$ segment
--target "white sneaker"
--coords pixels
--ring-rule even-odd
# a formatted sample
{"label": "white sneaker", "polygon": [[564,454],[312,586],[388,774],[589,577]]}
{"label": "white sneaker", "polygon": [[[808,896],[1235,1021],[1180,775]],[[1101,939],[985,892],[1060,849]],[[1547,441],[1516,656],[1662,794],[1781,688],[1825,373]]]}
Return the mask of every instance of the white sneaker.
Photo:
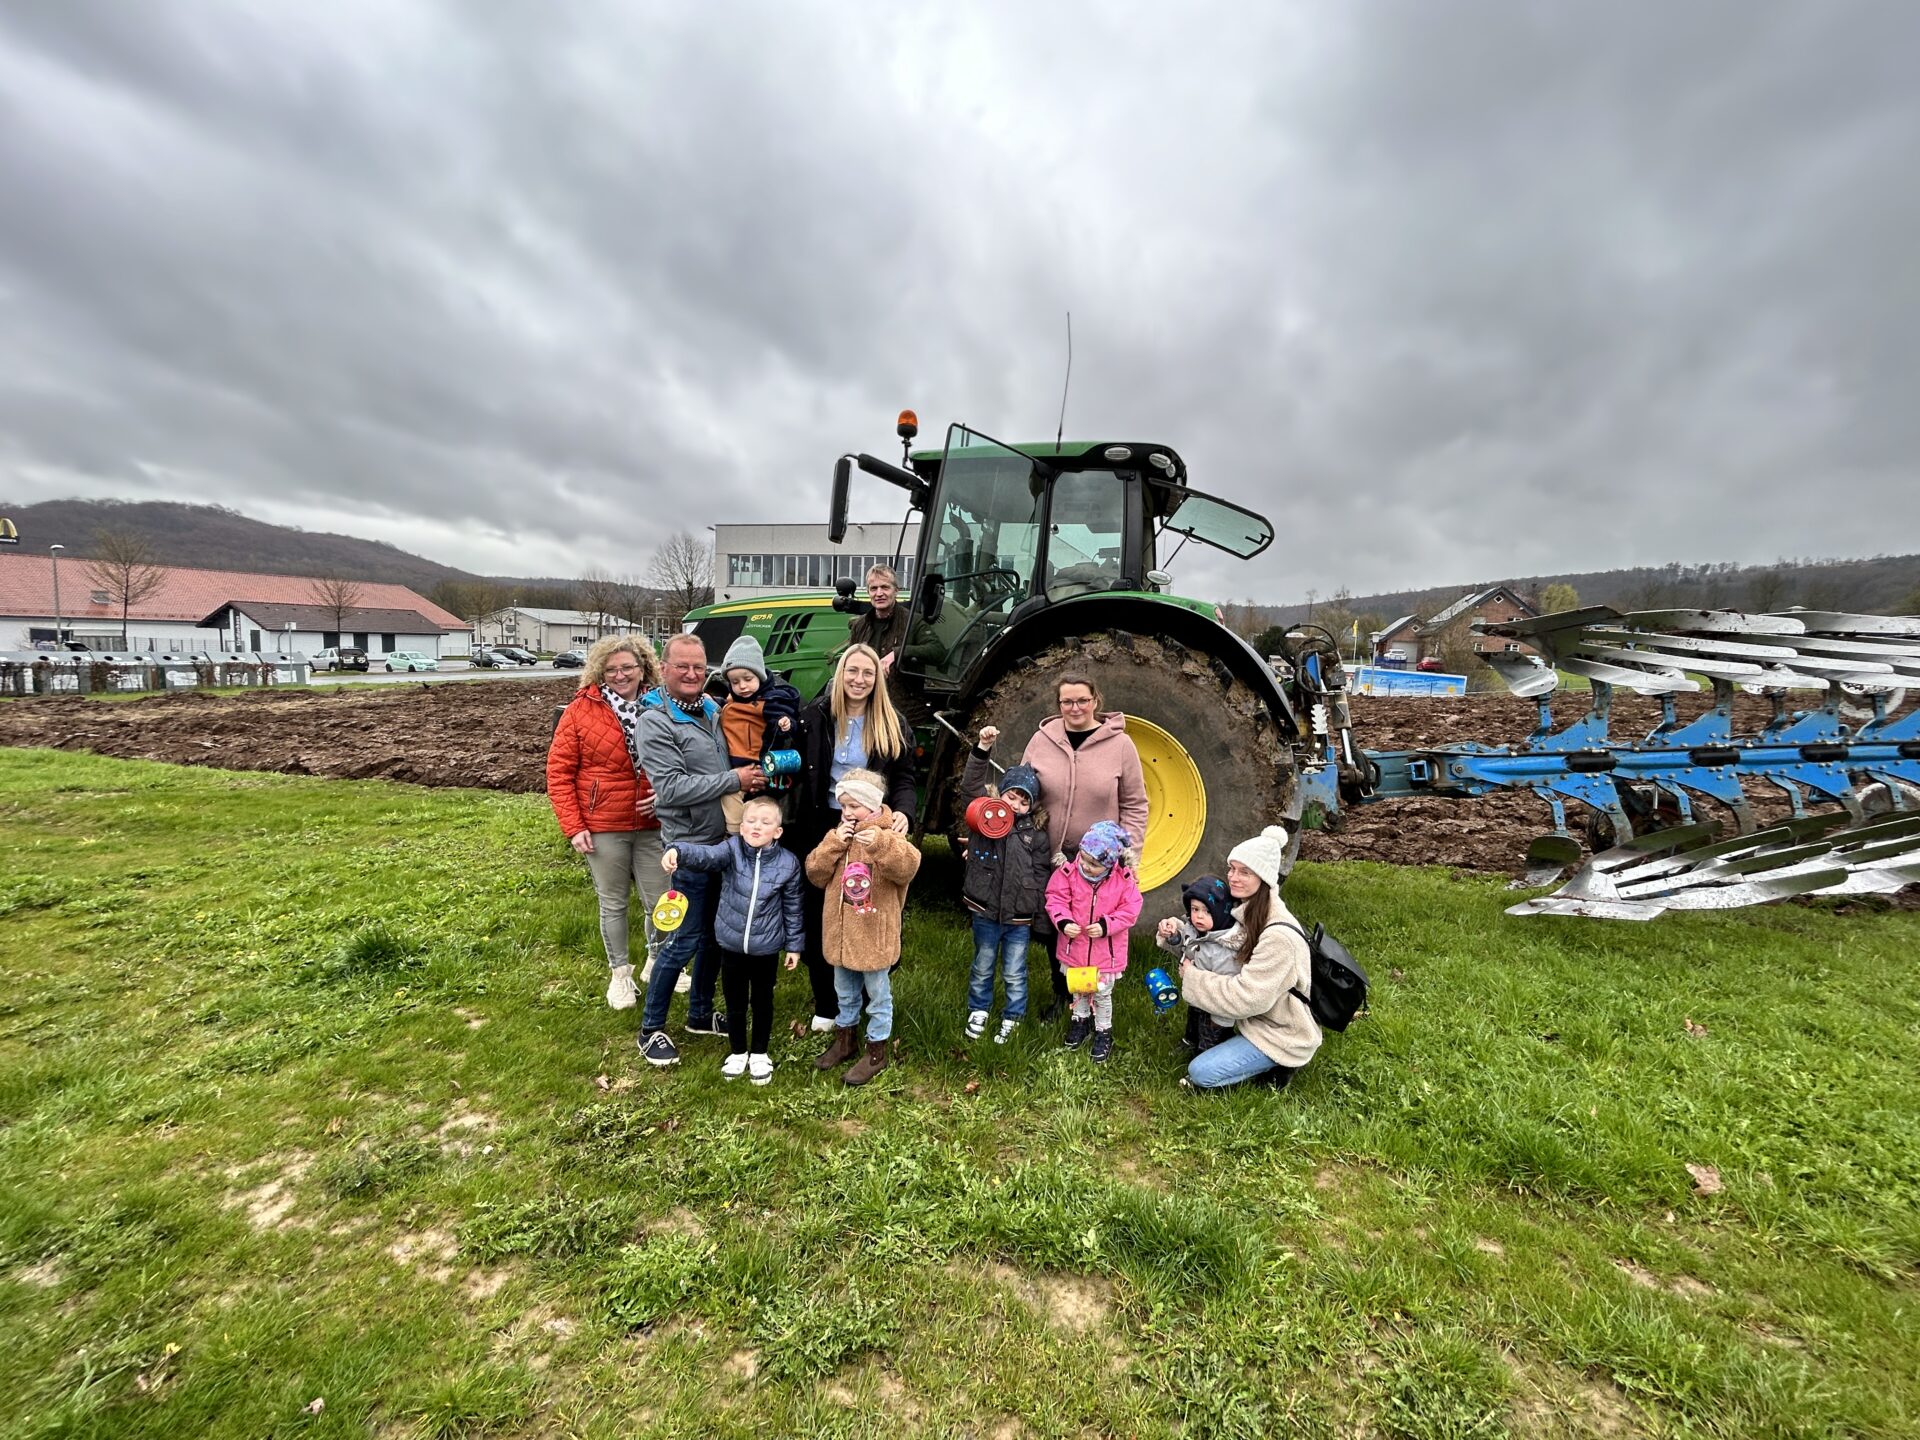
{"label": "white sneaker", "polygon": [[989,1017],[989,1012],[983,1009],[970,1011],[965,1026],[965,1033],[968,1039],[977,1039],[984,1033]]}
{"label": "white sneaker", "polygon": [[816,1015],[810,1018],[809,1031],[815,1033],[829,1033],[837,1029],[837,1021],[835,1017],[824,1017]]}
{"label": "white sneaker", "polygon": [[994,1039],[996,1044],[1005,1044],[1014,1033],[1019,1023],[1018,1019],[1008,1018],[1003,1018]]}
{"label": "white sneaker", "polygon": [[675,983],[675,994],[682,994],[689,993],[691,986],[690,968],[683,968]]}
{"label": "white sneaker", "polygon": [[607,1004],[616,1011],[631,1009],[636,1004],[637,996],[632,964],[611,967],[609,986],[606,993]]}
{"label": "white sneaker", "polygon": [[745,1052],[729,1054],[722,1064],[721,1071],[723,1078],[729,1080],[739,1078],[748,1071],[750,1058]]}
{"label": "white sneaker", "polygon": [[769,1054],[750,1054],[748,1058],[748,1071],[751,1082],[755,1085],[765,1085],[770,1082],[773,1070],[773,1064]]}

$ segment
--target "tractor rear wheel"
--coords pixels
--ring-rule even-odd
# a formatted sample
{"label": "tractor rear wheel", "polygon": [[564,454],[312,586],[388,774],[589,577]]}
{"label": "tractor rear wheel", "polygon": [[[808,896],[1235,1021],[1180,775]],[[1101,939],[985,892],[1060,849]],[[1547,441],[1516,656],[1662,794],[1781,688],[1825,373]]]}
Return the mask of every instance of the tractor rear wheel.
{"label": "tractor rear wheel", "polygon": [[1052,646],[997,680],[974,702],[969,718],[969,736],[988,723],[1003,732],[993,758],[1002,765],[1014,765],[1042,722],[1057,715],[1056,676],[1068,670],[1090,677],[1099,690],[1105,711],[1121,711],[1142,762],[1150,814],[1138,875],[1151,919],[1179,911],[1179,885],[1199,872],[1223,873],[1232,846],[1288,816],[1295,789],[1291,748],[1259,695],[1207,655],[1166,638],[1112,632]]}

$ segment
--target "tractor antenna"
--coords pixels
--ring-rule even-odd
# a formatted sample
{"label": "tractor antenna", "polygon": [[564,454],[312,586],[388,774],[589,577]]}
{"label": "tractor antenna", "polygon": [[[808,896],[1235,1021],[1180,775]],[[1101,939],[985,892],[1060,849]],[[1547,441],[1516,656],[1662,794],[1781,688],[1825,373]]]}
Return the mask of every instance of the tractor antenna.
{"label": "tractor antenna", "polygon": [[1064,430],[1064,418],[1066,411],[1068,389],[1070,385],[1072,348],[1071,339],[1071,311],[1066,313],[1066,375],[1063,384],[1062,404],[1056,438],[1056,454],[1059,453]]}

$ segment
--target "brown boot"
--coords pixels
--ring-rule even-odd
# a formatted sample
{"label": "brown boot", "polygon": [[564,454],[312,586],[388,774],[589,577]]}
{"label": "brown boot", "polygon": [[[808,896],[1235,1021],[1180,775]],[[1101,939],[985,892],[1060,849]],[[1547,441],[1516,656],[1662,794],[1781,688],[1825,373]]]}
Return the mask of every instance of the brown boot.
{"label": "brown boot", "polygon": [[862,1086],[888,1066],[890,1041],[869,1041],[864,1056],[847,1071],[842,1079],[847,1086]]}
{"label": "brown boot", "polygon": [[859,1052],[855,1028],[836,1026],[833,1037],[828,1047],[815,1062],[816,1069],[827,1072],[851,1059]]}

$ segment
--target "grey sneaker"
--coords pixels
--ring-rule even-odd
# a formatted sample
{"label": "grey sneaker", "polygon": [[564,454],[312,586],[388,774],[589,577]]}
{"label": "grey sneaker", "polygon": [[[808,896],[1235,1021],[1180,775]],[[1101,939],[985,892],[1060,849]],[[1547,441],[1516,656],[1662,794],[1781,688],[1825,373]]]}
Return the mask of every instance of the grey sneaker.
{"label": "grey sneaker", "polygon": [[683,1030],[690,1035],[712,1036],[727,1038],[729,1034],[728,1019],[725,1013],[716,1010],[712,1015],[701,1020],[689,1018],[683,1026]]}
{"label": "grey sneaker", "polygon": [[1103,1063],[1107,1061],[1113,1049],[1113,1035],[1111,1029],[1095,1030],[1090,1053],[1091,1060],[1095,1063]]}
{"label": "grey sneaker", "polygon": [[677,1064],[680,1058],[679,1052],[663,1029],[640,1035],[637,1042],[642,1058],[652,1065],[662,1067]]}
{"label": "grey sneaker", "polygon": [[983,1009],[970,1011],[965,1026],[966,1037],[970,1039],[977,1039],[984,1033],[989,1019],[989,1012]]}

